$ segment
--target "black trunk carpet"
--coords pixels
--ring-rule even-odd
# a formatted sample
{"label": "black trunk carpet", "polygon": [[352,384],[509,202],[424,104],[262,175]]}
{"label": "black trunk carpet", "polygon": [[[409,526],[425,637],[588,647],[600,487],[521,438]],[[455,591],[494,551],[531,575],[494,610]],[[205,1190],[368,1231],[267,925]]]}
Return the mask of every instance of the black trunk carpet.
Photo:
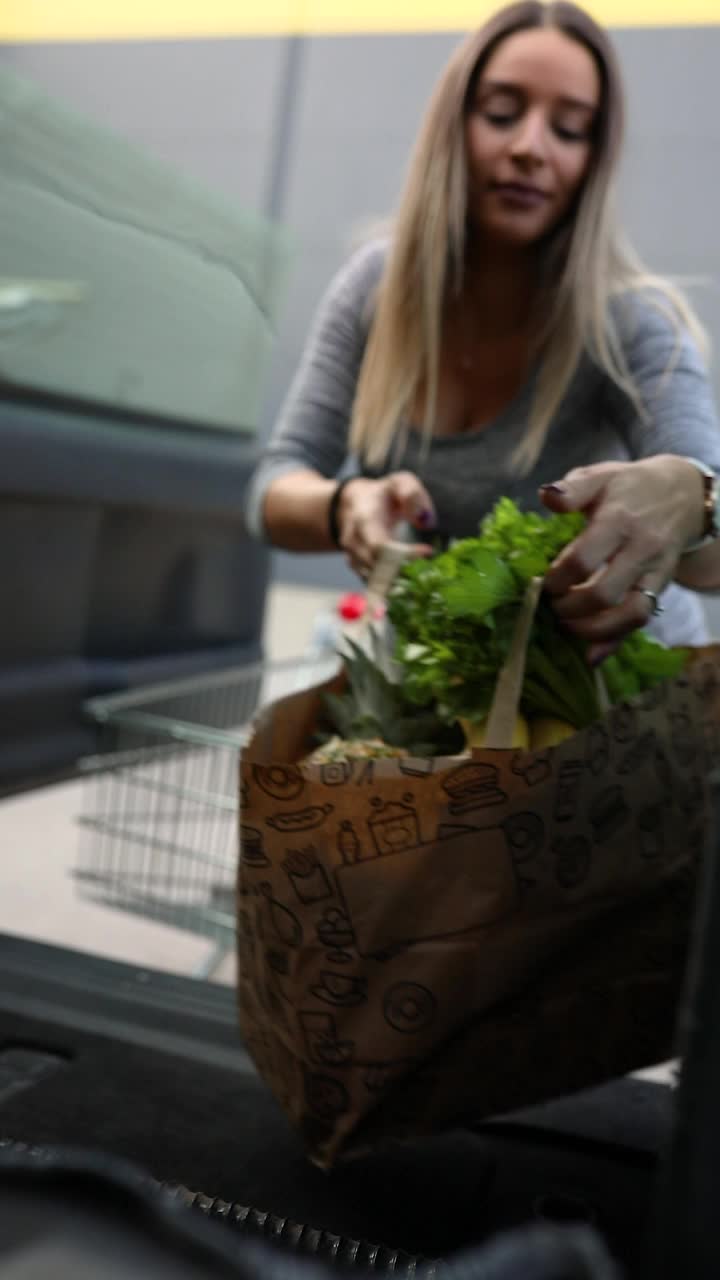
{"label": "black trunk carpet", "polygon": [[55,1022],[0,1009],[0,1136],[31,1143],[102,1149],[130,1159],[156,1178],[295,1219],[337,1233],[431,1257],[444,1256],[508,1226],[539,1216],[591,1218],[619,1256],[630,1262],[643,1237],[655,1178],[656,1152],[668,1131],[669,1089],[628,1080],[522,1114],[498,1126],[399,1146],[324,1173],[313,1167],[266,1088],[250,1070],[185,1057]]}

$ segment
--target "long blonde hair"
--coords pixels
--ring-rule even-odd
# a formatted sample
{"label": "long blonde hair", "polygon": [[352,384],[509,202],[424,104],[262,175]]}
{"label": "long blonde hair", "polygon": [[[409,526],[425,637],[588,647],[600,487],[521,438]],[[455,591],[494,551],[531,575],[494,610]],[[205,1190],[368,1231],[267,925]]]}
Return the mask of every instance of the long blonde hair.
{"label": "long blonde hair", "polygon": [[466,250],[467,176],[464,123],[469,97],[481,69],[504,38],[520,30],[553,27],[583,44],[594,56],[602,77],[602,94],[591,161],[574,217],[552,236],[545,261],[551,306],[542,337],[542,355],[528,429],[512,462],[527,473],[539,458],[551,421],[567,390],[583,352],[587,352],[643,413],[642,400],[628,369],[610,300],[629,291],[651,290],[654,302],[673,320],[679,338],[683,325],[703,344],[704,332],[687,303],[668,282],[649,274],[619,232],[614,209],[614,185],[624,126],[624,98],[618,62],[608,36],[585,11],[566,0],[521,0],[501,10],[460,45],[444,71],[430,103],[416,146],[394,224],[389,255],[375,301],[375,310],[354,402],[350,445],[370,466],[383,465],[420,396],[424,402],[423,434],[426,445],[434,429],[445,306],[450,294],[462,290]]}

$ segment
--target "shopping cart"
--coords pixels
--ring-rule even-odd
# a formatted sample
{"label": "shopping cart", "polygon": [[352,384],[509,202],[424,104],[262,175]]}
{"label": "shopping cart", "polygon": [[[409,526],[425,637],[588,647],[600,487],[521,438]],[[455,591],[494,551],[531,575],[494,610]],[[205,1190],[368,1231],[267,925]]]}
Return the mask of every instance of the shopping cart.
{"label": "shopping cart", "polygon": [[333,652],[324,650],[274,664],[256,664],[92,700],[85,707],[101,738],[99,753],[83,762],[85,775],[79,856],[74,874],[80,895],[97,903],[165,923],[207,938],[210,945],[207,957],[194,973],[197,978],[211,978],[235,942],[235,888],[239,810],[238,757],[257,709],[277,697],[315,684],[336,672],[339,661]]}

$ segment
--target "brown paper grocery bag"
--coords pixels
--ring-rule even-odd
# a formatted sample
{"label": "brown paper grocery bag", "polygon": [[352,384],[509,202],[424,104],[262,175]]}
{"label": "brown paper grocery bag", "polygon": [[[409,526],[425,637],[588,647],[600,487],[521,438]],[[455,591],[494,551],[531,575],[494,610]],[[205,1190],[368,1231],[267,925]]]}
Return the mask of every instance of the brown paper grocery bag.
{"label": "brown paper grocery bag", "polygon": [[259,715],[251,741],[242,753],[238,918],[240,1022],[247,1048],[318,1165],[385,1139],[446,1128],[577,1089],[659,1060],[672,1052],[676,1001],[682,978],[697,865],[708,833],[708,772],[720,757],[720,646],[696,651],[681,677],[614,709],[582,733],[543,753],[483,749],[467,759],[385,759],[314,765],[302,764],[321,716],[323,688],[342,688],[343,678],[278,701]]}

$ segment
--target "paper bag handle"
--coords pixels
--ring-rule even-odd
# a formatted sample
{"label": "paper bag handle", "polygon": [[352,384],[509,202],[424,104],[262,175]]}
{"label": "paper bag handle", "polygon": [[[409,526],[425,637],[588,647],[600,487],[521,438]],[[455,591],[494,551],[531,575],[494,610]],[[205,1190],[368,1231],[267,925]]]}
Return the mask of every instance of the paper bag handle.
{"label": "paper bag handle", "polygon": [[486,726],[484,746],[491,749],[505,749],[512,746],[515,724],[520,703],[525,672],[527,649],[532,625],[543,585],[543,578],[535,577],[529,582],[517,618],[508,656],[499,674]]}

